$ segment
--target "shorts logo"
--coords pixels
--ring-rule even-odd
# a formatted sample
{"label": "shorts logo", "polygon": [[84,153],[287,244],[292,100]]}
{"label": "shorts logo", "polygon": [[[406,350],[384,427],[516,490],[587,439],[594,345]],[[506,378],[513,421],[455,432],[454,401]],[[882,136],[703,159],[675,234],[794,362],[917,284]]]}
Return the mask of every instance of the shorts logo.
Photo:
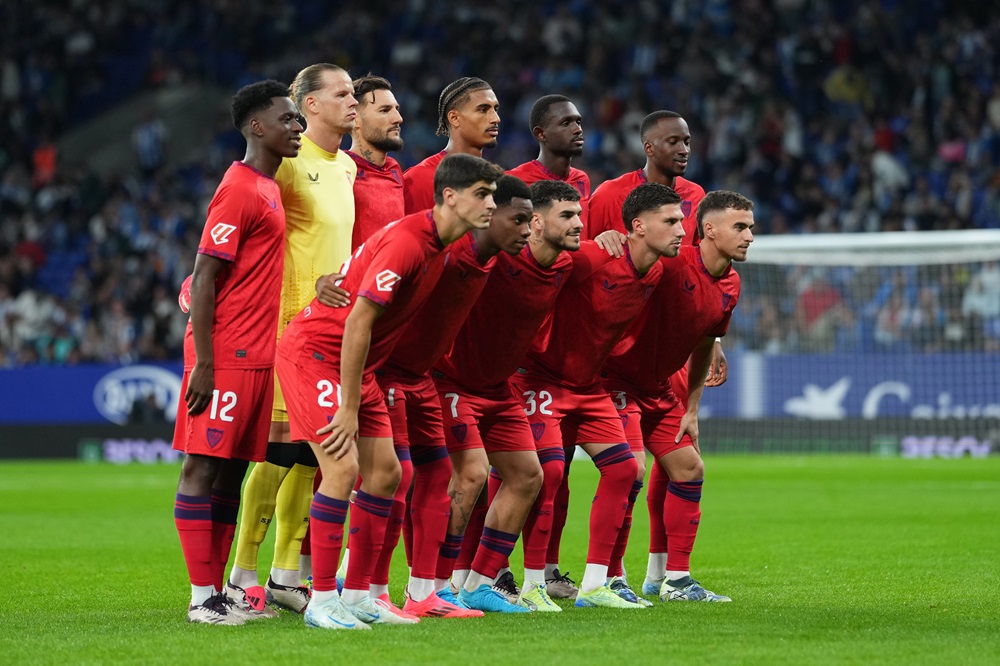
{"label": "shorts logo", "polygon": [[533,437],[536,441],[540,441],[545,431],[545,427],[546,427],[544,423],[531,423],[530,426],[532,433]]}
{"label": "shorts logo", "polygon": [[689,216],[692,208],[692,201],[682,201],[681,208],[682,208],[682,212],[685,218]]}
{"label": "shorts logo", "polygon": [[467,424],[460,424],[458,425],[454,425],[450,428],[453,435],[458,442],[464,444],[468,433],[468,428]]}
{"label": "shorts logo", "polygon": [[277,207],[277,201],[272,199],[267,201],[271,209],[276,209]]}
{"label": "shorts logo", "polygon": [[628,423],[629,418],[629,414],[620,414],[620,417],[623,428],[626,428]]}
{"label": "shorts logo", "polygon": [[328,424],[332,422],[333,416],[334,415],[328,415],[326,416],[327,422]]}
{"label": "shorts logo", "polygon": [[391,292],[396,283],[401,279],[399,275],[392,271],[387,269],[379,273],[376,277],[376,282],[377,290],[383,292]]}
{"label": "shorts logo", "polygon": [[216,245],[226,244],[229,240],[229,236],[236,230],[236,226],[220,222],[214,226],[210,232],[211,237]]}
{"label": "shorts logo", "polygon": [[221,429],[209,428],[207,430],[207,441],[210,447],[214,449],[221,441],[225,432]]}

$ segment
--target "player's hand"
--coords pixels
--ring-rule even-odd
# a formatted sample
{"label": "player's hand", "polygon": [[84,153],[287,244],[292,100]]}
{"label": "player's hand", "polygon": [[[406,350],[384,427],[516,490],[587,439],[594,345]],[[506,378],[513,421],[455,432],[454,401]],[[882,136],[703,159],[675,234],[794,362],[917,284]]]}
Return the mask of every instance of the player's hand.
{"label": "player's hand", "polygon": [[197,415],[205,410],[213,397],[214,387],[214,369],[213,364],[196,362],[189,377],[188,385],[184,398],[190,415]]}
{"label": "player's hand", "polygon": [[320,436],[329,434],[319,445],[327,454],[333,456],[335,460],[341,459],[356,446],[356,440],[359,428],[357,411],[341,408],[336,413],[330,423],[318,430],[316,434]]}
{"label": "player's hand", "polygon": [[713,348],[713,357],[709,372],[705,384],[706,387],[713,387],[720,386],[726,382],[728,377],[728,363],[720,342],[716,341]]}
{"label": "player's hand", "polygon": [[679,426],[679,430],[674,442],[679,444],[682,438],[685,434],[689,435],[692,441],[695,451],[700,455],[698,418],[696,413],[687,412],[683,416]]}
{"label": "player's hand", "polygon": [[610,255],[616,258],[620,258],[625,255],[624,246],[627,240],[627,236],[615,230],[608,230],[598,235],[594,240],[598,247],[605,250]]}
{"label": "player's hand", "polygon": [[344,307],[350,304],[350,293],[339,286],[340,282],[345,276],[336,272],[328,275],[322,276],[317,280],[316,289],[318,300],[324,305],[335,308]]}

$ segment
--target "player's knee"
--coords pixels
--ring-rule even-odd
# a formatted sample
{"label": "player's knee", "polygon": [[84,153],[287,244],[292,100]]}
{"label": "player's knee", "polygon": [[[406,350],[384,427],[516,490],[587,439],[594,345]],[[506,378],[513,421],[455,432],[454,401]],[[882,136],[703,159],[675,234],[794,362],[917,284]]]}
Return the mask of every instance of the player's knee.
{"label": "player's knee", "polygon": [[634,456],[630,456],[615,463],[601,467],[601,475],[607,477],[616,482],[626,483],[630,485],[634,482],[637,477],[638,469],[638,464]]}
{"label": "player's knee", "polygon": [[308,445],[297,443],[269,442],[267,446],[265,457],[266,462],[285,468],[290,468],[299,460],[302,449],[310,449]]}
{"label": "player's knee", "polygon": [[458,486],[469,492],[476,492],[484,486],[488,478],[489,472],[489,465],[487,461],[471,461],[453,468],[453,475]]}
{"label": "player's knee", "polygon": [[671,471],[670,477],[672,481],[684,482],[699,481],[704,479],[704,463],[700,457],[696,457],[688,461],[685,461],[685,464]]}
{"label": "player's knee", "polygon": [[198,455],[187,455],[184,460],[181,471],[179,492],[190,495],[207,495],[218,476],[222,461],[221,459]]}
{"label": "player's knee", "polygon": [[532,499],[537,496],[542,486],[544,478],[544,474],[541,465],[534,465],[521,470],[513,478],[514,489],[521,495]]}

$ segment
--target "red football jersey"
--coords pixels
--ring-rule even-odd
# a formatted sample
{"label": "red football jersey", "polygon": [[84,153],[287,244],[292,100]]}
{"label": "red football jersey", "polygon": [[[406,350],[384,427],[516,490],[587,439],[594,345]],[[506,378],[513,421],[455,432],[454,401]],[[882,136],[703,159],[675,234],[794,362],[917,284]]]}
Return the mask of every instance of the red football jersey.
{"label": "red football jersey", "polygon": [[[589,223],[584,230],[584,238],[593,239],[602,232],[613,229],[626,233],[622,216],[622,206],[629,193],[639,185],[648,181],[642,168],[603,183],[595,190],[590,200]],[[705,196],[704,188],[691,181],[677,176],[673,189],[682,199],[681,205],[684,218],[685,237],[683,241],[684,245],[698,245],[700,241],[698,237],[696,213],[698,205]]]}
{"label": "red football jersey", "polygon": [[353,188],[355,200],[355,219],[352,236],[352,252],[376,232],[387,224],[404,216],[403,176],[401,167],[395,159],[387,156],[384,166],[379,166],[350,151],[344,151],[354,160],[358,168]]}
{"label": "red football jersey", "polygon": [[598,383],[600,369],[616,344],[645,306],[662,274],[664,262],[657,261],[645,275],[640,275],[628,252],[616,260],[592,241],[585,241],[574,255],[573,268],[566,285],[559,295],[543,337],[536,337],[524,365],[532,372],[547,376],[557,385],[573,389],[586,389]]}
{"label": "red football jersey", "polygon": [[503,253],[499,256],[479,299],[471,310],[450,351],[435,367],[445,378],[476,392],[488,392],[498,390],[516,370],[543,323],[550,313],[557,296],[565,283],[573,263],[572,254],[562,252],[551,266],[543,267],[535,259],[528,246],[517,255],[513,256]]}
{"label": "red football jersey", "polygon": [[[385,308],[373,326],[370,346],[365,365],[365,372],[371,372],[383,363],[405,329],[405,325],[418,309],[433,288],[440,275],[443,262],[435,260],[444,248],[438,234],[431,212],[427,211],[407,216],[379,231],[357,250],[339,270],[345,275],[342,285],[356,299],[363,297]],[[280,342],[291,350],[304,350],[323,360],[327,357],[340,358],[345,321],[352,307],[335,308],[326,306],[315,299],[293,319],[285,330]]]}
{"label": "red football jersey", "polygon": [[[226,172],[210,203],[198,253],[222,259],[230,263],[216,278],[215,311],[212,332],[215,369],[273,367],[284,257],[285,216],[278,186],[274,179],[241,162],[234,162]],[[192,329],[189,320],[184,341],[185,369],[193,369],[196,359]]]}
{"label": "red football jersey", "polygon": [[[508,174],[519,178],[528,185],[543,180],[563,180],[544,166],[541,162],[536,159],[525,163],[508,171]],[[591,185],[589,177],[584,171],[571,166],[568,177],[564,181],[575,187],[580,192],[581,198],[580,202],[582,209],[580,217],[586,231],[587,228],[589,209],[589,202],[591,194]]]}
{"label": "red football jersey", "polygon": [[425,376],[435,364],[450,350],[455,337],[485,286],[490,272],[496,262],[496,257],[492,257],[484,263],[480,262],[478,248],[470,231],[446,249],[443,260],[443,272],[434,289],[417,314],[408,324],[404,333],[390,355],[386,365],[414,376]]}
{"label": "red football jersey", "polygon": [[411,214],[434,207],[434,189],[433,185],[436,168],[447,155],[446,151],[442,151],[427,158],[406,170],[403,175],[403,188],[406,214]]}
{"label": "red football jersey", "polygon": [[704,266],[699,248],[684,245],[676,258],[659,260],[663,267],[663,276],[650,297],[648,305],[613,351],[605,366],[608,377],[622,380],[645,392],[660,393],[668,387],[670,376],[685,366],[691,353],[705,338],[724,336],[740,294],[740,278],[731,265],[718,279],[712,276]]}

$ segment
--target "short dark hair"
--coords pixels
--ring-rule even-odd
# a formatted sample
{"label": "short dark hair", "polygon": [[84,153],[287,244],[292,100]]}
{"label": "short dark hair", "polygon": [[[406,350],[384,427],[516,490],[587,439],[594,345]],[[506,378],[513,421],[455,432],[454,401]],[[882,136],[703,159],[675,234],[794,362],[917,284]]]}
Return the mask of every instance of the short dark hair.
{"label": "short dark hair", "polygon": [[353,81],[354,91],[353,93],[358,102],[358,106],[364,106],[374,100],[374,95],[370,101],[367,96],[377,90],[392,90],[390,82],[386,78],[374,75],[370,73],[358,78]]}
{"label": "short dark hair", "polygon": [[532,133],[535,127],[541,127],[546,120],[550,107],[558,103],[568,103],[572,101],[564,95],[554,94],[550,94],[542,97],[535,101],[531,108],[529,116],[529,132]]}
{"label": "short dark hair", "polygon": [[681,118],[682,116],[677,112],[666,110],[660,110],[648,114],[642,121],[639,129],[640,139],[645,142],[648,132],[656,126],[661,120],[669,118]]}
{"label": "short dark hair", "polygon": [[450,127],[447,121],[447,115],[452,109],[469,101],[471,92],[476,90],[491,89],[491,85],[483,79],[472,77],[463,77],[447,85],[442,91],[439,97],[438,110],[438,126],[436,132],[437,136],[450,136]]}
{"label": "short dark hair", "polygon": [[705,216],[711,213],[724,211],[728,209],[732,209],[752,212],[754,208],[754,203],[746,197],[736,192],[721,190],[709,191],[699,204],[696,213],[698,232],[700,238],[704,238],[703,220]]}
{"label": "short dark hair", "polygon": [[633,229],[632,222],[643,213],[656,210],[665,205],[680,204],[682,199],[672,188],[658,183],[648,182],[638,186],[629,193],[622,206],[622,217],[625,228],[630,233]]}
{"label": "short dark hair", "polygon": [[236,129],[242,132],[252,115],[271,107],[273,97],[288,97],[288,86],[277,81],[268,79],[244,86],[233,96],[230,109],[232,121]]}
{"label": "short dark hair", "polygon": [[497,207],[510,204],[513,198],[518,198],[531,200],[531,192],[527,184],[519,178],[509,175],[503,175],[497,182],[497,188],[493,195],[494,201]]}
{"label": "short dark hair", "polygon": [[302,105],[306,97],[322,87],[322,76],[324,72],[330,71],[347,73],[345,69],[337,65],[329,63],[318,63],[306,67],[297,74],[287,92],[292,98],[298,108],[302,111]]}
{"label": "short dark hair", "polygon": [[576,202],[582,198],[578,190],[564,181],[556,180],[542,180],[534,182],[530,187],[531,198],[535,210],[548,209],[557,201],[567,201]]}
{"label": "short dark hair", "polygon": [[495,183],[505,174],[502,168],[481,158],[465,154],[449,154],[437,167],[434,177],[434,202],[439,205],[443,203],[443,193],[446,188],[461,190],[469,187],[480,181]]}

